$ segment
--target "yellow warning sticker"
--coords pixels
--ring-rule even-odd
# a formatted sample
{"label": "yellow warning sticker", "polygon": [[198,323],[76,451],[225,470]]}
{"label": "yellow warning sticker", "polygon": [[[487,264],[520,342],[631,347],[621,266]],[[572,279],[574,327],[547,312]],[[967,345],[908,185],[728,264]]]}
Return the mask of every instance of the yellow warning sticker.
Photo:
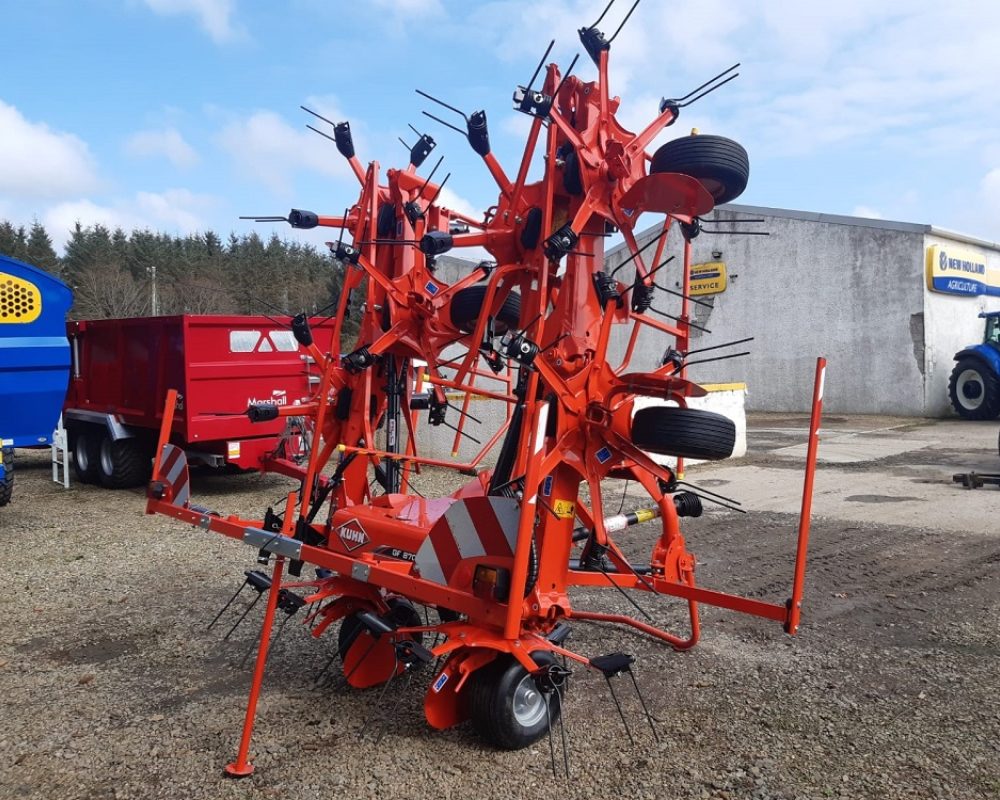
{"label": "yellow warning sticker", "polygon": [[568,500],[557,500],[554,501],[553,510],[556,516],[561,519],[572,519],[575,515],[575,502]]}
{"label": "yellow warning sticker", "polygon": [[656,515],[655,511],[651,509],[638,509],[635,513],[637,520],[637,524],[645,522],[654,519]]}

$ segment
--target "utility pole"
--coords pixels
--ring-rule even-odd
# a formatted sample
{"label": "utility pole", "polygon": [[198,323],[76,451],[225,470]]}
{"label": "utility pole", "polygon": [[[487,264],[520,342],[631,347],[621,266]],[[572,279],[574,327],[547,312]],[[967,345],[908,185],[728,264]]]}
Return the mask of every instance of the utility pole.
{"label": "utility pole", "polygon": [[155,262],[150,266],[151,282],[151,310],[152,316],[158,316],[158,300],[157,293],[156,270]]}

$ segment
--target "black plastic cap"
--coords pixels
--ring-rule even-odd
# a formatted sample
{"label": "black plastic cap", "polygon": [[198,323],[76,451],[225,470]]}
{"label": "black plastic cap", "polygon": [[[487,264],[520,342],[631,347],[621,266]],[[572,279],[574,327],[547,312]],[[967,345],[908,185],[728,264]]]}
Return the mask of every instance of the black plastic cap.
{"label": "black plastic cap", "polygon": [[610,43],[605,40],[604,35],[598,28],[595,27],[591,28],[583,28],[579,29],[579,36],[582,43],[588,54],[596,65],[599,65],[601,52],[610,49]]}
{"label": "black plastic cap", "polygon": [[278,409],[277,405],[269,403],[262,403],[249,406],[246,413],[250,421],[253,423],[265,422],[274,420],[278,418]]}
{"label": "black plastic cap", "polygon": [[485,111],[477,111],[472,113],[468,120],[467,128],[468,130],[468,138],[473,150],[483,158],[491,152],[486,113]]}
{"label": "black plastic cap", "polygon": [[305,313],[300,313],[293,318],[292,323],[292,333],[297,342],[302,346],[307,347],[313,344],[313,338],[308,319]]}
{"label": "black plastic cap", "polygon": [[338,151],[347,159],[352,159],[355,155],[355,150],[349,122],[345,122],[337,123],[334,127],[334,138]]}
{"label": "black plastic cap", "polygon": [[433,257],[443,254],[452,249],[453,245],[453,237],[449,233],[442,231],[430,231],[422,237],[419,244],[419,248],[425,255]]}
{"label": "black plastic cap", "polygon": [[318,216],[314,212],[296,209],[292,209],[289,213],[288,220],[291,227],[301,229],[310,229],[315,228],[318,224]]}

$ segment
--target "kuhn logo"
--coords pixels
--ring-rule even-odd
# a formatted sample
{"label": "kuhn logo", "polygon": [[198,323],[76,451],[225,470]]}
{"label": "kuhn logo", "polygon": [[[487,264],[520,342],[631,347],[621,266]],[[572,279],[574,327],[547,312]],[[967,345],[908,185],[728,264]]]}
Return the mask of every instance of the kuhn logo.
{"label": "kuhn logo", "polygon": [[264,399],[260,399],[254,396],[249,397],[247,401],[248,406],[262,404],[270,404],[280,406],[288,405],[288,398],[286,390],[275,389],[271,393],[271,397]]}
{"label": "kuhn logo", "polygon": [[338,528],[338,534],[347,551],[353,551],[369,543],[370,539],[362,526],[358,520],[354,519],[346,523]]}

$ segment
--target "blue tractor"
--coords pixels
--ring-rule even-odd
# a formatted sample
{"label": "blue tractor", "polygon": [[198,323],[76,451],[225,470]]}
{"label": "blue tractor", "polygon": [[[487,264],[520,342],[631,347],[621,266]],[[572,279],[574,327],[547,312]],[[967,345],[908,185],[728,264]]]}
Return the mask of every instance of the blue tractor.
{"label": "blue tractor", "polygon": [[70,348],[66,333],[66,316],[72,304],[72,291],[57,278],[22,262],[0,255],[0,507],[10,502],[14,484],[14,448],[50,445],[64,402],[70,373]]}
{"label": "blue tractor", "polygon": [[949,394],[952,405],[957,413],[964,418],[975,420],[995,419],[1000,413],[1000,310],[978,314],[986,321],[983,342],[963,349],[954,356],[957,364],[952,372],[949,383]]}

